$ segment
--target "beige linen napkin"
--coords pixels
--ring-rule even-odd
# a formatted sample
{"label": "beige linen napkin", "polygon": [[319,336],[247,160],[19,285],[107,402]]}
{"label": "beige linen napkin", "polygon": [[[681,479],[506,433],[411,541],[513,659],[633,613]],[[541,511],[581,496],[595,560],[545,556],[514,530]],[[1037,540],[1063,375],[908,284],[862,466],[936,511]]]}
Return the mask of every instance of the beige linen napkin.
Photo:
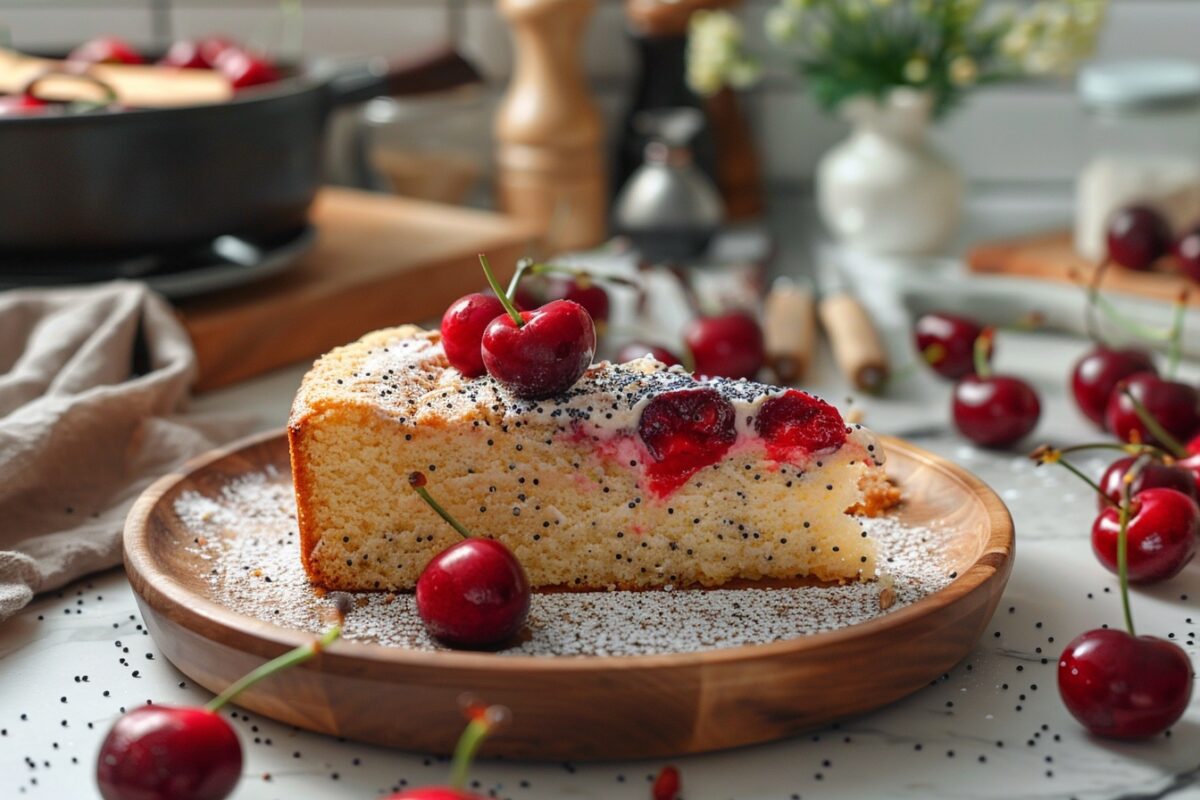
{"label": "beige linen napkin", "polygon": [[121,562],[120,536],[125,516],[136,497],[151,482],[186,459],[249,430],[250,420],[186,414],[187,393],[197,368],[190,340],[166,302],[138,283],[112,283],[98,287],[0,292],[0,621],[15,613],[39,592],[54,589],[83,575]]}

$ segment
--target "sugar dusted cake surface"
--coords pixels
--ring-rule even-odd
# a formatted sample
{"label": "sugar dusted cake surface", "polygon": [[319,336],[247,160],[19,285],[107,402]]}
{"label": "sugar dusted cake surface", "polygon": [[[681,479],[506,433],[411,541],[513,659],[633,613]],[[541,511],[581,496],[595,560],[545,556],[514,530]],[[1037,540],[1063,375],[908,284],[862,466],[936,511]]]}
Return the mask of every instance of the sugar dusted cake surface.
{"label": "sugar dusted cake surface", "polygon": [[[749,381],[697,380],[648,358],[622,365],[596,364],[568,393],[541,401],[519,400],[491,378],[465,379],[444,360],[437,333],[408,326],[373,333],[320,359],[304,380],[293,407],[289,430],[303,563],[313,581],[329,589],[411,589],[425,564],[459,537],[407,487],[409,472],[424,471],[438,500],[476,534],[501,539],[515,552],[535,586],[586,588],[721,585],[735,579],[814,577],[825,581],[852,580],[875,575],[875,547],[857,520],[843,512],[863,502],[863,486],[883,493],[882,452],[866,429],[848,425],[843,443],[813,452],[772,448],[755,431],[762,405],[785,390]],[[656,458],[639,435],[638,424],[648,404],[666,393],[698,389],[713,390],[734,407],[736,438],[716,462],[685,475],[661,476]]]}

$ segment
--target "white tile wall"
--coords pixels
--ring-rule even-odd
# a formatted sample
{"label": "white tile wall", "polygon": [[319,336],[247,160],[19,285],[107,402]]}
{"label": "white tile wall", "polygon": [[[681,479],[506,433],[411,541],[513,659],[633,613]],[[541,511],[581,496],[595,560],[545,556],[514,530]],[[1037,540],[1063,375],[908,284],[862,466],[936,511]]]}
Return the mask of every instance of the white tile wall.
{"label": "white tile wall", "polygon": [[[448,14],[445,6],[399,2],[390,4],[306,4],[302,18],[303,50],[306,54],[321,56],[369,55],[389,55],[446,41],[449,35]],[[250,41],[271,51],[281,39],[282,18],[277,5],[269,3],[245,3],[237,7],[175,3],[171,19],[173,35],[183,37],[219,33]]]}
{"label": "white tile wall", "polygon": [[[940,126],[937,142],[962,165],[967,174],[976,179],[1051,181],[1068,179],[1078,167],[1088,126],[1069,85],[1040,85],[1024,87],[1011,86],[980,91]],[[512,49],[504,22],[496,12],[492,0],[305,0],[304,43],[307,52],[320,55],[391,54],[442,40],[457,31],[460,48],[482,68],[498,94],[512,69]],[[269,45],[278,40],[280,26],[276,0],[0,0],[0,25],[7,25],[18,47],[78,41],[103,32],[115,32],[139,43],[154,38],[151,4],[170,4],[173,10],[164,19],[177,36],[221,31]],[[844,133],[844,125],[817,110],[779,58],[770,62],[769,81],[747,96],[747,106],[762,146],[769,174],[778,178],[806,179],[821,153]],[[1100,46],[1101,57],[1171,56],[1200,58],[1200,0],[1112,0],[1109,24]],[[600,0],[588,30],[581,58],[595,83],[598,99],[615,127],[635,56],[625,34],[620,0]],[[761,20],[770,0],[748,0],[742,11],[752,43],[762,44]]]}

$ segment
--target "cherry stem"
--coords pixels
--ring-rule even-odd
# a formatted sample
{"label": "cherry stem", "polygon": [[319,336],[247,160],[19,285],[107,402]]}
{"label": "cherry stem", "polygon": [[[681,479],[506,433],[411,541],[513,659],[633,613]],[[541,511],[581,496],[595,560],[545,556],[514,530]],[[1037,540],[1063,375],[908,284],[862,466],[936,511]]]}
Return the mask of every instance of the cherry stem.
{"label": "cherry stem", "polygon": [[973,354],[974,364],[976,375],[983,380],[991,376],[991,370],[988,358],[995,332],[993,327],[986,327],[974,341]]}
{"label": "cherry stem", "polygon": [[1112,262],[1107,256],[1093,272],[1091,280],[1087,288],[1087,302],[1085,308],[1085,327],[1088,338],[1097,343],[1105,344],[1099,333],[1096,321],[1096,308],[1101,297],[1099,291],[1103,276]]}
{"label": "cherry stem", "polygon": [[936,361],[946,356],[946,347],[938,343],[932,343],[921,351],[921,356],[927,363],[932,365]]}
{"label": "cherry stem", "polygon": [[1168,340],[1166,375],[1170,378],[1174,379],[1182,356],[1182,337],[1186,314],[1186,306],[1188,293],[1186,289],[1181,292],[1174,305],[1174,312]]}
{"label": "cherry stem", "polygon": [[1141,402],[1132,392],[1124,385],[1121,389],[1123,395],[1132,403],[1136,414],[1152,435],[1166,446],[1166,449],[1178,458],[1186,458],[1189,454],[1183,444],[1165,429],[1158,420],[1153,417]]}
{"label": "cherry stem", "polygon": [[502,304],[505,310],[519,329],[526,323],[516,308],[506,291],[501,287],[492,270],[485,254],[479,254],[480,263],[490,286]]}
{"label": "cherry stem", "polygon": [[1138,455],[1144,454],[1154,456],[1161,460],[1173,458],[1170,453],[1153,445],[1145,443],[1113,443],[1101,442],[1076,445],[1063,448],[1059,451],[1063,454],[1092,450],[1113,450],[1129,454]]}
{"label": "cherry stem", "polygon": [[490,706],[484,709],[473,709],[469,711],[470,719],[463,733],[458,740],[453,756],[450,781],[451,788],[461,791],[466,788],[470,766],[479,748],[491,732],[509,717],[509,710],[503,706]]}
{"label": "cherry stem", "polygon": [[262,665],[245,675],[207,703],[204,708],[209,711],[215,713],[245,690],[280,671],[309,660],[330,645],[340,637],[342,632],[342,625],[340,622],[330,627],[319,639],[296,648]]}
{"label": "cherry stem", "polygon": [[1128,587],[1128,569],[1127,538],[1132,502],[1132,486],[1133,482],[1144,466],[1146,457],[1142,455],[1134,464],[1123,480],[1122,502],[1119,506],[1119,524],[1117,550],[1118,576],[1126,627],[1131,636],[1136,636],[1131,609]]}
{"label": "cherry stem", "polygon": [[1094,341],[1102,343],[1095,321],[1095,311],[1100,310],[1112,322],[1124,330],[1146,340],[1158,342],[1170,341],[1173,335],[1173,327],[1165,330],[1143,324],[1126,316],[1100,292],[1100,285],[1103,277],[1112,263],[1111,259],[1105,259],[1094,272],[1087,290],[1088,302],[1085,315],[1085,320],[1088,336]]}
{"label": "cherry stem", "polygon": [[410,485],[433,510],[446,522],[465,539],[472,538],[472,534],[435,500],[425,487],[425,476],[419,472],[412,472],[409,478]]}
{"label": "cherry stem", "polygon": [[522,259],[518,264],[515,272],[508,286],[508,295],[513,297],[521,281],[526,275],[536,275],[551,274],[571,276],[580,282],[603,281],[632,288],[641,288],[641,283],[621,276],[598,276],[586,269],[568,266],[537,262],[530,259]]}
{"label": "cherry stem", "polygon": [[1102,500],[1114,506],[1118,505],[1102,489],[1099,484],[1062,456],[1066,451],[1043,445],[1032,452],[1029,456],[1039,464],[1057,463],[1088,485]]}

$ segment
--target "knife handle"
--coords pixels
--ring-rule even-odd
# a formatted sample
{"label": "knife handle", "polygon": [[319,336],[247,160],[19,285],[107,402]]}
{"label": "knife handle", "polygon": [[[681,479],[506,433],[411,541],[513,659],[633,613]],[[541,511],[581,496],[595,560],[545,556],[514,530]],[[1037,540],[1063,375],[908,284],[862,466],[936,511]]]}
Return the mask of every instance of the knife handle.
{"label": "knife handle", "polygon": [[782,279],[774,284],[767,296],[764,308],[764,343],[768,364],[775,372],[780,383],[791,384],[803,378],[813,359],[817,338],[815,302],[812,290]]}
{"label": "knife handle", "polygon": [[831,344],[836,363],[845,376],[857,389],[870,393],[876,393],[881,390],[889,374],[888,357],[877,332],[866,311],[856,298],[846,293],[842,292],[826,296],[820,301],[818,311],[820,318]]}

